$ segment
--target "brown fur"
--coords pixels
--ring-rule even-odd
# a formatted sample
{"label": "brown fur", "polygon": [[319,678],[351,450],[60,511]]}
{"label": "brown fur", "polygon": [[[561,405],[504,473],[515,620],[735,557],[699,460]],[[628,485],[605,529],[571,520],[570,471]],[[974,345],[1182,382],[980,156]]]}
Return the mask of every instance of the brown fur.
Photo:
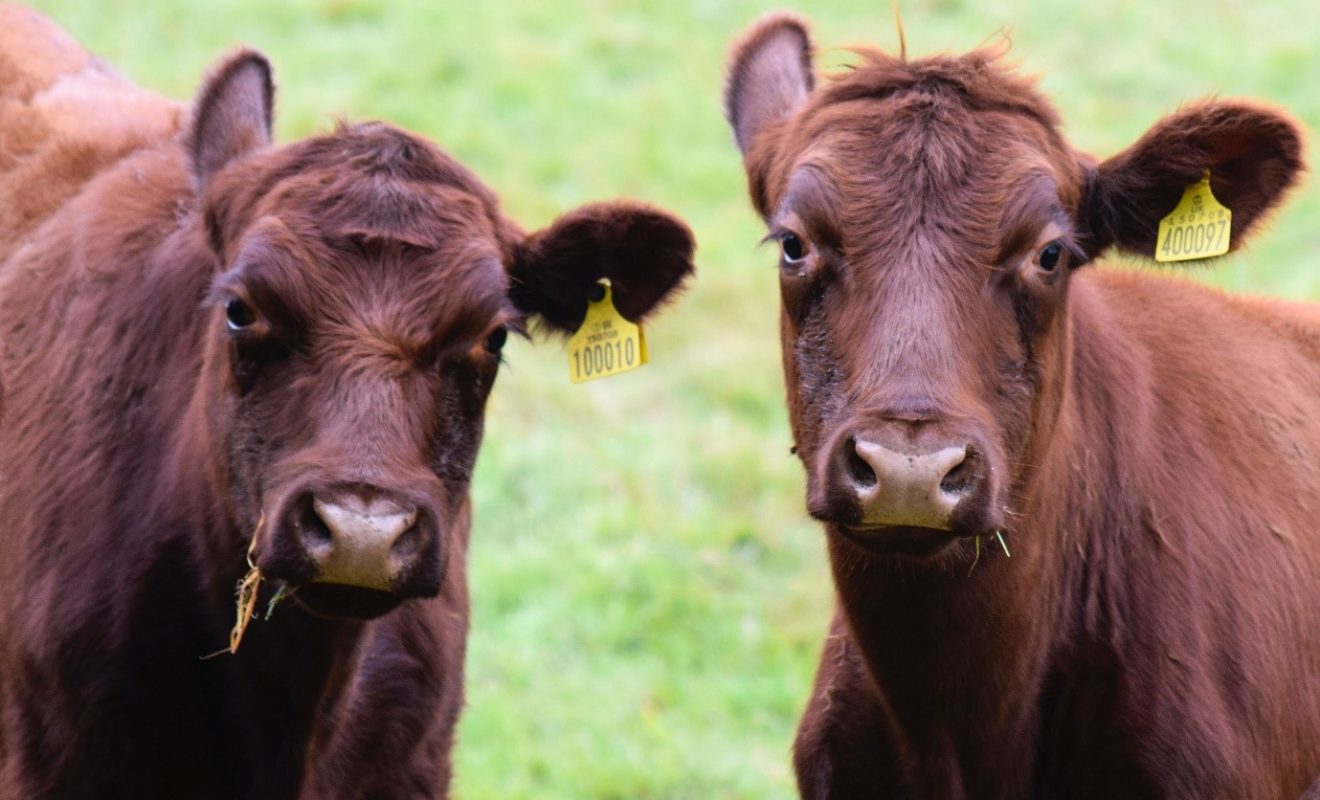
{"label": "brown fur", "polygon": [[[684,225],[663,214],[630,203],[594,204],[530,238],[501,214],[493,194],[471,173],[429,143],[382,123],[355,125],[279,148],[269,144],[271,81],[264,57],[244,50],[219,63],[190,112],[115,79],[55,27],[27,10],[0,10],[0,136],[7,142],[0,170],[0,212],[9,221],[0,239],[0,338],[6,399],[0,445],[0,798],[374,798],[447,796],[454,727],[460,710],[468,605],[465,570],[471,516],[468,484],[481,437],[484,405],[498,369],[498,328],[520,329],[545,308],[551,325],[572,327],[595,280],[609,276],[634,319],[646,315],[691,273],[692,240]],[[423,512],[430,531],[414,569],[371,598],[314,584],[284,509],[307,487],[344,484],[408,496]],[[270,619],[253,621],[236,655],[201,658],[223,648],[235,614],[234,591],[259,524],[253,557],[267,579],[259,610],[281,583],[297,591]],[[224,308],[234,298],[249,304],[256,321],[231,332]],[[89,87],[52,106],[42,100],[81,80]],[[572,265],[541,255],[574,253]]]}
{"label": "brown fur", "polygon": [[[752,202],[780,241],[796,235],[805,255],[781,262],[782,340],[790,419],[808,481],[808,508],[824,523],[839,604],[794,751],[803,797],[1022,798],[1297,798],[1320,772],[1320,590],[1320,312],[1313,306],[1237,298],[1175,278],[1087,264],[1110,245],[1151,257],[1156,223],[1208,168],[1216,197],[1232,210],[1236,247],[1302,171],[1300,134],[1285,116],[1255,104],[1221,101],[1193,104],[1165,119],[1128,150],[1100,164],[1066,144],[1049,103],[987,51],[910,61],[864,50],[860,66],[813,90],[809,70],[785,83],[812,46],[800,21],[776,15],[759,22],[733,54],[726,103],[745,157]],[[977,489],[954,513],[950,529],[858,530],[856,499],[840,488],[854,434],[882,431],[916,450],[970,442],[967,481]],[[803,41],[768,67],[760,42]],[[1052,242],[1063,252],[1057,268],[1041,266]],[[774,80],[749,86],[749,63]]]}
{"label": "brown fur", "polygon": [[[179,124],[180,106],[125,82],[102,62],[93,57],[54,24],[31,9],[9,4],[0,6],[0,120],[0,197],[19,199],[0,204],[0,259],[9,257],[11,249],[105,165],[173,131]],[[61,175],[61,180],[50,180],[50,175]]]}

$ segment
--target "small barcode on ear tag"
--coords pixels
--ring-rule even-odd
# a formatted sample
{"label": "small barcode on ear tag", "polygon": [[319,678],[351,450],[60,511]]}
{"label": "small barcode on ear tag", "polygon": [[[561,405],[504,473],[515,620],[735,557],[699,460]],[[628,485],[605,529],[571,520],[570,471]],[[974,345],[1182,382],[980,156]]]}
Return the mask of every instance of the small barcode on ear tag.
{"label": "small barcode on ear tag", "polygon": [[1155,258],[1160,263],[1200,259],[1223,255],[1230,248],[1231,211],[1216,200],[1211,190],[1208,171],[1200,182],[1187,187],[1177,208],[1161,220],[1158,230]]}
{"label": "small barcode on ear tag", "polygon": [[583,325],[571,336],[568,344],[570,380],[575,384],[633,370],[647,363],[648,358],[644,333],[640,325],[631,322],[621,316],[613,304],[611,287],[607,281],[603,281],[604,296],[599,300],[589,301]]}

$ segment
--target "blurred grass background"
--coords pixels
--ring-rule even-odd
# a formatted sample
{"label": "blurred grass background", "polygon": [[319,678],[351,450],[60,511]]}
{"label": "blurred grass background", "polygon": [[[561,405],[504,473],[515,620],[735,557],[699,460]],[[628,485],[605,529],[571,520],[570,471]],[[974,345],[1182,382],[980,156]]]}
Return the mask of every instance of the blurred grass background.
{"label": "blurred grass background", "polygon": [[[460,730],[455,791],[459,798],[781,798],[793,796],[788,750],[829,616],[831,592],[819,530],[805,518],[801,471],[790,455],[778,362],[775,254],[754,247],[763,232],[746,202],[741,164],[719,111],[722,70],[729,39],[772,3],[743,0],[487,0],[483,2],[351,0],[137,0],[43,0],[36,5],[141,84],[186,99],[216,54],[241,41],[265,50],[277,67],[279,136],[284,141],[328,128],[335,117],[387,119],[433,139],[479,173],[528,228],[539,227],[580,202],[624,195],[644,198],[682,215],[697,232],[699,276],[686,297],[648,331],[653,364],[637,373],[576,387],[569,384],[561,344],[514,342],[494,395],[474,489],[477,509],[471,556],[474,615],[468,662],[468,706]],[[1256,97],[1289,109],[1312,132],[1320,128],[1320,5],[1311,0],[1265,3],[1236,0],[1070,3],[1063,0],[907,0],[901,4],[910,54],[966,49],[1008,30],[1015,45],[1010,59],[1035,74],[1060,107],[1073,142],[1100,155],[1118,150],[1183,101],[1209,94]],[[1237,290],[1300,298],[1320,296],[1320,194],[1309,182],[1248,250],[1197,277]],[[864,42],[897,47],[892,7],[883,0],[820,0],[798,8],[815,20],[817,42],[828,48]],[[847,53],[826,48],[824,62],[842,64]]]}

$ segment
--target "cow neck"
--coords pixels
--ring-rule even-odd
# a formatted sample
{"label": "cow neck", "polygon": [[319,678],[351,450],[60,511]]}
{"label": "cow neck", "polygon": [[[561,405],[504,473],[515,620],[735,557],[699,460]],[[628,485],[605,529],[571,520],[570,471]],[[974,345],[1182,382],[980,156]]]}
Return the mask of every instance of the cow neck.
{"label": "cow neck", "polygon": [[975,786],[1024,787],[1030,772],[1036,721],[1031,700],[1043,668],[1054,620],[1043,598],[1053,593],[1042,588],[1058,581],[1045,558],[1020,535],[1014,538],[1012,559],[984,553],[970,576],[965,565],[942,570],[908,568],[892,563],[860,560],[848,542],[831,536],[830,555],[841,607],[889,712],[898,748],[918,770],[913,782],[927,787],[929,796],[944,796],[935,786],[947,786],[953,775],[976,797]]}

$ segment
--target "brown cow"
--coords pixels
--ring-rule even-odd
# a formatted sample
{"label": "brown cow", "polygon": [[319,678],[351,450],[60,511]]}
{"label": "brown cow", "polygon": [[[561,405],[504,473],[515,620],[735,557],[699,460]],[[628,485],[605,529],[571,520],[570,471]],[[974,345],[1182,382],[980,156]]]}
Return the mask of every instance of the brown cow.
{"label": "brown cow", "polygon": [[[685,226],[663,213],[624,203],[583,207],[530,237],[502,215],[492,194],[475,176],[429,143],[383,124],[354,125],[283,147],[270,146],[272,83],[266,59],[248,50],[219,62],[189,111],[126,84],[37,15],[7,6],[0,13],[0,232],[0,313],[5,401],[0,453],[0,798],[421,798],[447,795],[468,617],[465,563],[470,521],[469,482],[504,338],[534,318],[559,331],[577,327],[599,278],[611,279],[619,311],[635,320],[650,311],[691,272],[692,239]],[[226,644],[249,554],[266,579],[259,614],[277,586],[296,590],[268,621],[253,622],[236,654],[203,659]]]}
{"label": "brown cow", "polygon": [[1214,193],[1231,211],[1235,247],[1294,183],[1302,167],[1299,131],[1284,115],[1254,104],[1214,101],[1190,105],[1160,122],[1127,151],[1100,163],[1066,144],[1051,104],[986,51],[914,61],[864,49],[857,67],[817,87],[807,27],[797,18],[776,15],[755,24],[733,51],[725,107],[745,160],[752,200],[779,246],[783,361],[795,444],[808,477],[808,511],[824,523],[839,606],[794,749],[799,788],[806,798],[1296,798],[1320,771],[1320,314],[1314,307],[1232,297],[1182,280],[1088,264],[1110,247],[1152,257],[1158,222],[1208,169]]}

